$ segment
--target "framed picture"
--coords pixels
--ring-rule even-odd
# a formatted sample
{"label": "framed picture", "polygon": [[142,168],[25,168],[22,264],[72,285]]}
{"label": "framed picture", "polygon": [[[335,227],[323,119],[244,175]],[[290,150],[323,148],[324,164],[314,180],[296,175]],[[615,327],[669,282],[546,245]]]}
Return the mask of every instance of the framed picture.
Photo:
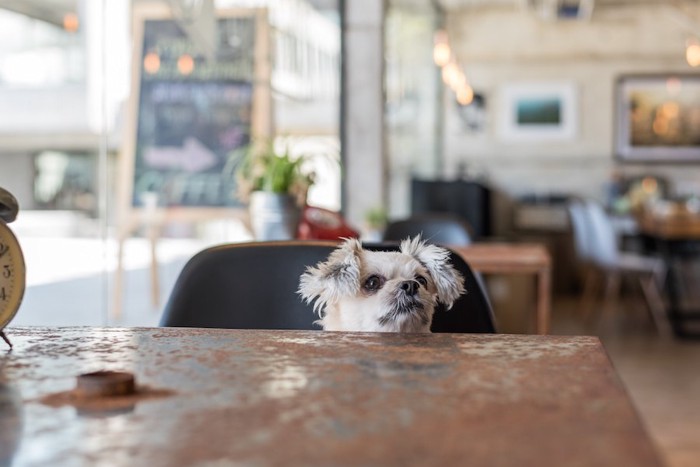
{"label": "framed picture", "polygon": [[677,162],[700,161],[700,75],[637,75],[621,77],[616,83],[616,113],[617,117],[616,150],[619,159],[632,161]]}
{"label": "framed picture", "polygon": [[557,140],[571,140],[577,136],[578,116],[576,87],[571,83],[543,82],[534,83],[510,84],[503,88],[501,97],[502,103],[501,136],[508,141],[524,141],[535,142]]}

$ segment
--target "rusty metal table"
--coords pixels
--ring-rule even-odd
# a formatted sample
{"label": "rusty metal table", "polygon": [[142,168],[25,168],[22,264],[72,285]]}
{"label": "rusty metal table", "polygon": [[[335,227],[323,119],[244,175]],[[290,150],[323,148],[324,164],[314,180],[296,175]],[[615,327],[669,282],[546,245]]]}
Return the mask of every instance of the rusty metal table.
{"label": "rusty metal table", "polygon": [[[592,337],[432,334],[421,335],[340,333],[317,331],[273,331],[155,328],[9,328],[15,350],[0,355],[0,459],[15,466],[110,465],[176,466],[181,465],[470,465],[529,466],[552,465],[601,466],[658,466],[658,456],[599,340]],[[125,370],[134,373],[139,386],[161,391],[161,397],[144,398],[118,410],[96,407],[86,412],[70,404],[47,403],[53,393],[72,390],[77,374],[99,370]]]}

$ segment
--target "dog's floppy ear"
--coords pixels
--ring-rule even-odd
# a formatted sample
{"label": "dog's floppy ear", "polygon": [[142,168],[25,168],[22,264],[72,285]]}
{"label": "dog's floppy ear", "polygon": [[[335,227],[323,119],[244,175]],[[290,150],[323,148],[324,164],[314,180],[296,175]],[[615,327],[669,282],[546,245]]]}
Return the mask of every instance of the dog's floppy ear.
{"label": "dog's floppy ear", "polygon": [[437,288],[437,299],[449,309],[457,298],[465,292],[464,285],[464,279],[460,273],[455,269],[449,261],[450,256],[450,252],[443,248],[422,241],[420,235],[412,239],[408,238],[401,242],[400,249],[402,253],[410,255],[415,258],[427,268]]}
{"label": "dog's floppy ear", "polygon": [[313,311],[318,311],[320,316],[327,304],[337,302],[342,296],[355,295],[360,287],[360,253],[362,249],[360,242],[356,239],[349,238],[330,254],[329,258],[324,262],[320,262],[314,267],[307,267],[306,272],[300,277],[300,284],[298,292],[307,304],[316,300]]}

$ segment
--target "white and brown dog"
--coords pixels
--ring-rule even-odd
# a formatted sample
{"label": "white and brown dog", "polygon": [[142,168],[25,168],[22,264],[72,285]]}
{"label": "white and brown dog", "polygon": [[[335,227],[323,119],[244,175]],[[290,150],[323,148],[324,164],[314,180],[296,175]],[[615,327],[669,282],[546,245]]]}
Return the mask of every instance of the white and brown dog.
{"label": "white and brown dog", "polygon": [[300,279],[299,293],[308,304],[314,302],[314,310],[318,312],[321,319],[316,322],[325,330],[338,331],[403,332],[429,332],[437,302],[443,303],[449,309],[457,298],[464,292],[464,279],[449,261],[449,251],[423,241],[418,237],[402,241],[399,251],[371,251],[363,249],[360,242],[355,239],[348,239],[329,255],[327,260],[307,269]]}

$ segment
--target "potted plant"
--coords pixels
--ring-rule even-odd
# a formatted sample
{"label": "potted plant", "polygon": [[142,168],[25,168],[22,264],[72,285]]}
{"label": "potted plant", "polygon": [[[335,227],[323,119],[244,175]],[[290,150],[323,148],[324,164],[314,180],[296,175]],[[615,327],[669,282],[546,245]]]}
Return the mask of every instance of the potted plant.
{"label": "potted plant", "polygon": [[388,221],[388,216],[386,210],[382,207],[375,207],[365,211],[365,222],[363,236],[365,240],[378,242],[382,240],[384,230]]}
{"label": "potted plant", "polygon": [[299,223],[301,210],[305,204],[308,190],[314,181],[314,173],[308,170],[308,157],[304,155],[296,157],[291,155],[287,146],[281,151],[277,150],[272,141],[254,142],[232,156],[237,162],[236,177],[238,198],[248,203],[251,223],[254,235],[257,240],[282,240],[295,238]]}

